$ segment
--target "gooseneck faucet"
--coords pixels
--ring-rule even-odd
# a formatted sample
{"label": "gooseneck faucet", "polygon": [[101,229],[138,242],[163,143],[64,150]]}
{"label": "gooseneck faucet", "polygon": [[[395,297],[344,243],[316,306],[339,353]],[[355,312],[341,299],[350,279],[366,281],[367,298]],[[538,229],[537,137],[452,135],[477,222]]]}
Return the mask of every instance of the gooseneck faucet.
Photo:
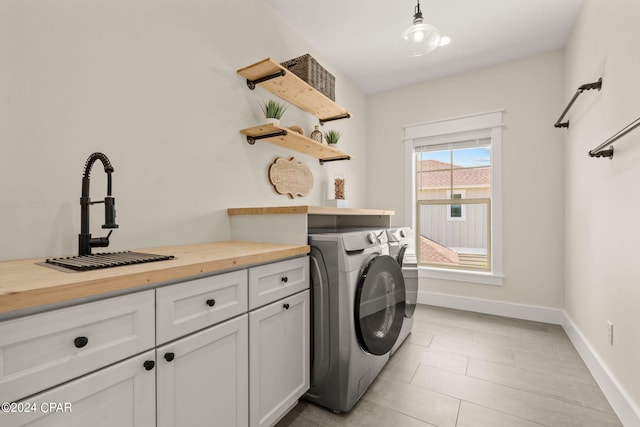
{"label": "gooseneck faucet", "polygon": [[[81,211],[81,231],[79,235],[79,255],[91,255],[91,247],[107,247],[109,244],[109,238],[113,230],[119,226],[115,223],[115,199],[111,196],[112,186],[112,182],[111,175],[114,170],[109,160],[105,154],[99,152],[95,152],[89,156],[86,162],[82,182],[82,194],[80,199]],[[98,201],[92,202],[90,198],[90,174],[93,165],[97,159],[101,161],[104,167],[104,170],[107,175],[107,195],[103,201]],[[101,226],[104,229],[111,229],[106,237],[92,238],[90,231],[89,209],[92,204],[105,203],[105,224]]]}

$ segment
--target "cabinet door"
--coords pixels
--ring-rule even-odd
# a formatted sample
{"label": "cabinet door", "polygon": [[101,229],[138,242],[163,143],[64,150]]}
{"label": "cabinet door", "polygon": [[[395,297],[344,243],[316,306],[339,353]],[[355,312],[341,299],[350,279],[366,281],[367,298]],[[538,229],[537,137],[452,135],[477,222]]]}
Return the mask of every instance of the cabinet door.
{"label": "cabinet door", "polygon": [[271,426],[286,413],[309,388],[309,336],[310,332],[309,291],[306,290],[249,313],[250,342],[249,346],[250,362],[249,374],[250,382],[250,426]]}
{"label": "cabinet door", "polygon": [[248,421],[248,321],[247,314],[157,348],[157,358],[158,364],[157,377],[158,427],[217,426],[246,426]]}
{"label": "cabinet door", "polygon": [[254,267],[249,269],[249,309],[251,310],[309,288],[309,260],[306,256]]}
{"label": "cabinet door", "polygon": [[154,350],[144,353],[32,397],[16,403],[13,413],[11,405],[8,412],[0,415],[0,425],[7,427],[16,427],[20,426],[39,427],[61,426],[70,427],[105,426],[132,427],[155,426],[155,372],[151,363],[154,359]]}

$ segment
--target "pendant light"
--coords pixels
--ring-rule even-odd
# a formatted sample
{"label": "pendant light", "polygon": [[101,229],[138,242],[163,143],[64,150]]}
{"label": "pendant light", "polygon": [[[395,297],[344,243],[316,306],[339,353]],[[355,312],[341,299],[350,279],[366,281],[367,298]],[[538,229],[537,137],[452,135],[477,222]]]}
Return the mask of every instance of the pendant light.
{"label": "pendant light", "polygon": [[412,25],[403,31],[400,37],[399,50],[404,54],[408,56],[420,56],[428,54],[438,47],[448,44],[451,40],[451,36],[446,36],[442,37],[438,29],[432,25],[424,23],[423,16],[420,8],[420,4],[418,0],[416,6]]}

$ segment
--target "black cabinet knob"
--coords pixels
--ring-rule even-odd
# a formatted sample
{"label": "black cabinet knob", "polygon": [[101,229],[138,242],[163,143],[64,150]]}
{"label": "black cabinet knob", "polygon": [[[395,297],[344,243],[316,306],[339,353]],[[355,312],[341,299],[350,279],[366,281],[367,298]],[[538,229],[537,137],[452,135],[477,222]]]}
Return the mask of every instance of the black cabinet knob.
{"label": "black cabinet knob", "polygon": [[174,360],[175,356],[176,355],[172,352],[167,352],[169,353],[165,353],[164,357],[166,361],[170,362]]}
{"label": "black cabinet knob", "polygon": [[288,303],[284,303],[286,304],[283,304],[283,308],[286,310],[288,310],[290,306]]}
{"label": "black cabinet knob", "polygon": [[289,277],[285,276],[281,278],[281,280],[283,283],[287,283],[288,282],[288,278]]}
{"label": "black cabinet knob", "polygon": [[209,307],[213,307],[215,304],[216,303],[215,299],[208,299],[206,302],[206,303]]}
{"label": "black cabinet knob", "polygon": [[146,370],[149,371],[153,369],[155,365],[155,362],[152,360],[148,360],[144,362],[143,365]]}
{"label": "black cabinet knob", "polygon": [[83,336],[81,336],[74,339],[74,344],[76,348],[81,348],[85,347],[88,343],[88,338]]}

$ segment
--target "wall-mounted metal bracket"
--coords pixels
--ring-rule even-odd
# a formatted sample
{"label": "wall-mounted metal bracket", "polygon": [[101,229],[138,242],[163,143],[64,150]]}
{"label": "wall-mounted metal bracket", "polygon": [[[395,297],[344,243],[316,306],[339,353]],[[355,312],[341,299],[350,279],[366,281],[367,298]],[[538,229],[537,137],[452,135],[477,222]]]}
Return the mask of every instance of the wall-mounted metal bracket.
{"label": "wall-mounted metal bracket", "polygon": [[262,135],[252,136],[247,135],[247,141],[250,145],[254,145],[257,140],[265,139],[280,136],[286,136],[288,132],[284,130],[276,132]]}
{"label": "wall-mounted metal bracket", "polygon": [[246,82],[247,86],[252,90],[255,89],[256,85],[263,82],[279,77],[283,76],[287,73],[286,72],[285,70],[280,70],[279,72],[254,80],[247,79]]}
{"label": "wall-mounted metal bracket", "polygon": [[610,147],[610,148],[604,150],[598,151],[590,151],[589,154],[590,157],[598,157],[596,158],[602,157],[606,157],[610,159],[612,159],[614,154],[614,147]]}
{"label": "wall-mounted metal bracket", "polygon": [[319,119],[319,121],[320,125],[324,125],[324,123],[331,121],[339,120],[344,119],[350,118],[352,116],[348,113],[347,113],[340,115],[323,119]]}
{"label": "wall-mounted metal bracket", "polygon": [[351,158],[352,157],[348,156],[347,157],[331,159],[319,159],[320,166],[327,162],[341,161],[346,160],[350,160]]}
{"label": "wall-mounted metal bracket", "polygon": [[562,122],[563,119],[573,104],[581,93],[587,90],[597,89],[599,91],[602,87],[602,78],[595,82],[584,84],[579,87],[571,100],[564,110],[559,118],[554,125],[554,127],[559,128],[569,128],[569,120]]}

